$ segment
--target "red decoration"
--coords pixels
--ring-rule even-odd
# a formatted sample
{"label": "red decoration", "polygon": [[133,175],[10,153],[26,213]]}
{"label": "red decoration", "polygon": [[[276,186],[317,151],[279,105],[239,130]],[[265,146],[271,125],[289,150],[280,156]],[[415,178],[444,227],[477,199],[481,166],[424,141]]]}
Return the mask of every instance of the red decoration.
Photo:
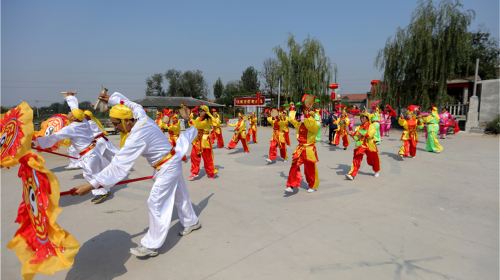
{"label": "red decoration", "polygon": [[375,86],[379,84],[380,82],[380,80],[373,80],[369,83],[373,86]]}
{"label": "red decoration", "polygon": [[332,91],[330,96],[331,100],[335,100],[336,99],[336,95],[334,91]]}
{"label": "red decoration", "polygon": [[333,90],[338,88],[339,87],[338,83],[331,83],[328,87]]}

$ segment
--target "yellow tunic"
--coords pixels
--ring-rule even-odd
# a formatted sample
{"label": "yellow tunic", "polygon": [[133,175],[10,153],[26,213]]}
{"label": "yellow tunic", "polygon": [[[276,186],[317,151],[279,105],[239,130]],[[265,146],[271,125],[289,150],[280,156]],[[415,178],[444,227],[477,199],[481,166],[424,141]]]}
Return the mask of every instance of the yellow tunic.
{"label": "yellow tunic", "polygon": [[221,119],[219,115],[217,114],[213,114],[212,123],[213,131],[218,134],[221,134]]}
{"label": "yellow tunic", "polygon": [[198,142],[200,142],[201,148],[205,148],[204,149],[208,148],[212,148],[209,135],[212,127],[212,122],[211,118],[207,117],[203,120],[201,120],[199,116],[198,118],[192,120],[193,124],[198,130],[198,134],[193,143],[194,144]]}
{"label": "yellow tunic", "polygon": [[297,139],[299,143],[297,147],[294,152],[294,159],[296,155],[299,156],[305,148],[306,154],[306,159],[312,162],[316,162],[318,161],[315,144],[316,138],[317,133],[320,128],[318,124],[312,115],[300,122],[295,119],[296,111],[289,111],[289,121],[295,128],[297,132]]}
{"label": "yellow tunic", "polygon": [[243,118],[244,119],[239,119],[237,123],[235,124],[231,124],[229,123],[228,125],[235,128],[234,132],[235,136],[240,135],[244,139],[246,139],[246,128],[245,119]]}

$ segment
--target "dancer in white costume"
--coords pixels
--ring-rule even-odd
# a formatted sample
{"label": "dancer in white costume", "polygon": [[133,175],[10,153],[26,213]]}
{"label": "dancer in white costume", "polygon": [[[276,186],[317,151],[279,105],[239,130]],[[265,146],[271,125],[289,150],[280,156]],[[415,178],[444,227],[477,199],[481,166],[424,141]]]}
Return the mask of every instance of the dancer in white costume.
{"label": "dancer in white costume", "polygon": [[84,112],[86,120],[87,120],[94,134],[94,138],[96,142],[96,148],[101,154],[103,156],[110,162],[114,156],[119,150],[112,142],[107,139],[107,133],[102,125],[99,120],[95,117],[91,111],[85,110]]}
{"label": "dancer in white costume", "polygon": [[[84,117],[84,112],[78,108],[78,101],[76,97],[72,95],[67,95],[65,98],[71,111],[68,115],[71,122],[68,126],[63,127],[60,131],[48,136],[40,137],[35,140],[35,144],[43,148],[49,148],[59,141],[65,139],[70,139],[73,147],[77,151],[76,155],[79,156],[78,165],[82,168],[84,179],[89,183],[93,175],[97,173],[109,164],[110,161],[105,159],[95,148],[96,144],[92,130],[89,124]],[[108,189],[103,188],[92,191],[94,197],[91,201],[94,203],[100,203],[107,199],[108,195]]]}
{"label": "dancer in white costume", "polygon": [[201,228],[198,218],[193,209],[182,173],[182,158],[186,153],[197,134],[197,130],[194,126],[181,133],[173,149],[167,137],[153,120],[147,116],[142,106],[131,101],[117,91],[110,96],[103,94],[99,98],[113,106],[110,111],[110,118],[115,128],[123,134],[127,134],[124,144],[108,166],[93,177],[89,184],[78,186],[76,193],[82,195],[94,188],[104,187],[109,188],[127,176],[135,161],[142,154],[155,170],[154,183],[147,201],[149,212],[149,230],[141,240],[141,245],[130,249],[131,254],[140,257],[150,257],[158,255],[158,250],[165,242],[170,225],[174,204],[177,209],[180,221],[184,228],[179,235],[188,235],[191,231]]}

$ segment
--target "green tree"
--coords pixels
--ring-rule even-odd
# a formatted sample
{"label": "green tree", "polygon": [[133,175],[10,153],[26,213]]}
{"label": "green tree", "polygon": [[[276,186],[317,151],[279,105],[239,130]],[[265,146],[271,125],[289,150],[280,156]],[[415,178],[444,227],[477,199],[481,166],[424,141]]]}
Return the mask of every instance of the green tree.
{"label": "green tree", "polygon": [[207,86],[202,73],[199,69],[194,71],[187,71],[182,74],[181,79],[181,84],[180,91],[183,96],[189,96],[200,99],[206,99],[208,94]]}
{"label": "green tree", "polygon": [[448,101],[449,97],[446,93],[448,79],[457,76],[463,64],[467,59],[470,39],[470,34],[466,31],[474,16],[474,12],[470,10],[463,11],[460,1],[444,0],[436,7],[431,0],[419,2],[410,23],[405,29],[398,28],[394,39],[389,38],[384,48],[379,53],[376,59],[376,64],[383,72],[383,83],[375,93],[376,97],[381,99],[386,103],[396,104],[402,106],[414,103],[427,107],[431,104],[439,105]]}
{"label": "green tree", "polygon": [[146,96],[165,96],[165,93],[162,86],[163,80],[163,75],[158,73],[157,74],[153,74],[150,78],[146,79],[146,86],[147,84],[146,92]]}
{"label": "green tree", "polygon": [[279,63],[277,59],[269,58],[264,61],[263,66],[263,70],[260,72],[261,76],[264,80],[264,89],[272,95],[278,86],[279,77],[280,77],[279,67]]}
{"label": "green tree", "polygon": [[500,50],[496,39],[490,38],[490,32],[478,31],[470,33],[471,42],[470,43],[470,49],[468,53],[467,59],[463,64],[458,74],[462,78],[473,76],[475,72],[476,59],[479,58],[480,63],[478,71],[478,74],[481,79],[497,79],[497,68],[500,63],[499,57],[500,53]]}
{"label": "green tree", "polygon": [[221,98],[224,92],[224,86],[222,81],[220,77],[219,77],[214,84],[213,89],[214,96],[216,99],[217,100]]}
{"label": "green tree", "polygon": [[226,105],[227,106],[232,106],[234,103],[234,97],[237,96],[241,95],[242,92],[241,81],[229,81],[224,88],[223,94],[221,98],[220,98],[218,102]]}
{"label": "green tree", "polygon": [[326,55],[322,45],[318,40],[307,37],[302,44],[296,42],[293,35],[289,35],[287,42],[288,51],[279,46],[274,48],[277,59],[279,63],[278,72],[283,82],[283,90],[288,98],[295,101],[299,99],[306,89],[309,89],[313,94],[322,95],[327,92],[328,85],[331,81],[332,69],[330,60]]}
{"label": "green tree", "polygon": [[169,84],[168,90],[167,91],[167,95],[170,96],[182,96],[181,89],[181,78],[182,72],[174,69],[170,69],[165,73],[165,77]]}
{"label": "green tree", "polygon": [[258,73],[256,69],[252,66],[248,66],[244,71],[241,77],[241,90],[245,92],[247,94],[253,94],[259,91],[260,85],[260,83],[258,79]]}

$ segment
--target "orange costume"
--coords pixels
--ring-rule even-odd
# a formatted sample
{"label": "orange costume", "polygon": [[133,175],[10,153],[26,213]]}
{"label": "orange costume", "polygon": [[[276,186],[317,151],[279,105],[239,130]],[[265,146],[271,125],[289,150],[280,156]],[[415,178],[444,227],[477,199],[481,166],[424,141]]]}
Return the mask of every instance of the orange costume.
{"label": "orange costume", "polygon": [[250,140],[250,137],[252,137],[253,141],[253,143],[257,143],[257,118],[254,112],[252,112],[252,113],[249,117],[250,126],[246,137],[247,144]]}
{"label": "orange costume", "polygon": [[341,117],[336,121],[337,127],[337,128],[334,139],[334,145],[337,145],[336,146],[340,144],[340,139],[342,138],[343,145],[344,147],[344,151],[349,146],[348,131],[349,123],[350,125],[350,120],[348,116],[346,111],[344,110],[342,113]]}
{"label": "orange costume", "polygon": [[[176,147],[176,142],[179,137],[181,128],[180,123],[178,120],[178,115],[174,114],[171,119],[171,121],[169,124],[165,124],[161,127],[167,130],[169,135],[169,142],[171,143],[172,147]],[[187,158],[185,154],[182,159],[182,160],[186,162]]]}
{"label": "orange costume", "polygon": [[223,148],[224,146],[224,142],[222,134],[221,125],[221,118],[215,109],[212,109],[212,116],[213,114],[212,123],[212,131],[210,136],[211,138],[212,143],[216,143],[214,142],[217,141],[217,147],[219,148]]}
{"label": "orange costume", "polygon": [[300,122],[295,119],[296,111],[289,111],[289,120],[295,128],[297,132],[297,137],[298,145],[295,150],[292,157],[292,161],[287,182],[287,187],[285,191],[289,192],[293,192],[292,188],[299,188],[301,181],[300,165],[304,164],[304,172],[309,188],[309,192],[316,191],[319,185],[319,181],[316,163],[318,160],[317,152],[315,144],[317,132],[320,128],[315,119],[313,114],[306,113],[304,120]]}
{"label": "orange costume", "polygon": [[280,151],[280,155],[283,160],[287,160],[286,143],[285,139],[284,134],[280,126],[280,122],[277,116],[273,120],[273,118],[268,116],[267,120],[271,125],[273,129],[273,131],[272,136],[270,141],[269,156],[267,160],[270,163],[276,160],[277,154],[277,149],[278,147]]}
{"label": "orange costume", "polygon": [[364,113],[359,116],[366,119],[366,121],[356,128],[352,135],[355,141],[356,148],[354,150],[353,161],[351,169],[348,174],[346,174],[347,179],[353,180],[357,174],[359,170],[364,154],[366,154],[367,158],[368,165],[372,166],[373,171],[375,172],[374,176],[377,177],[379,176],[380,166],[380,162],[378,154],[378,150],[375,142],[375,138],[377,130],[377,126],[369,121],[369,114]]}
{"label": "orange costume", "polygon": [[235,124],[227,124],[230,126],[235,127],[234,130],[234,134],[227,148],[228,149],[234,149],[239,141],[241,141],[245,153],[249,153],[249,149],[246,140],[246,126],[244,117],[240,112],[239,115],[239,119],[237,123]]}
{"label": "orange costume", "polygon": [[165,128],[164,124],[165,125],[163,121],[163,115],[162,111],[158,110],[156,113],[156,117],[155,122],[162,130],[162,132]]}
{"label": "orange costume", "polygon": [[198,130],[198,134],[192,143],[191,160],[191,176],[187,179],[193,180],[198,176],[200,168],[201,158],[203,158],[204,163],[204,167],[208,178],[214,178],[218,171],[214,166],[214,159],[211,140],[210,135],[212,123],[212,115],[208,111],[208,107],[203,105],[199,108],[208,114],[202,118],[202,116],[195,118],[193,116],[192,123]]}
{"label": "orange costume", "polygon": [[412,112],[409,112],[407,120],[402,117],[400,117],[398,121],[399,125],[403,128],[403,132],[401,136],[403,143],[399,151],[400,158],[408,157],[412,157],[412,158],[416,156],[416,148],[418,140],[417,128],[423,129],[423,123],[414,116],[416,115]]}
{"label": "orange costume", "polygon": [[289,127],[289,121],[287,116],[286,115],[286,111],[282,111],[280,117],[280,122],[279,120],[280,126],[280,128],[283,133],[286,144],[286,145],[290,146]]}

